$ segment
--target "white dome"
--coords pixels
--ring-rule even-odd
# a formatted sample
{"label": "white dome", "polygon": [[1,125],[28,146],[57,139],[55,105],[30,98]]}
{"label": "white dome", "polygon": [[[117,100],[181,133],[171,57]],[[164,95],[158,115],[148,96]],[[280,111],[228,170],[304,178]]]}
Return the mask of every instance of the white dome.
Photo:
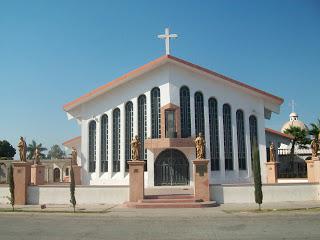
{"label": "white dome", "polygon": [[298,127],[307,131],[308,129],[307,127],[302,121],[298,120],[298,116],[297,113],[293,112],[289,115],[290,117],[290,121],[287,122],[282,126],[281,131],[282,132],[284,133],[284,131],[292,126],[297,127]]}

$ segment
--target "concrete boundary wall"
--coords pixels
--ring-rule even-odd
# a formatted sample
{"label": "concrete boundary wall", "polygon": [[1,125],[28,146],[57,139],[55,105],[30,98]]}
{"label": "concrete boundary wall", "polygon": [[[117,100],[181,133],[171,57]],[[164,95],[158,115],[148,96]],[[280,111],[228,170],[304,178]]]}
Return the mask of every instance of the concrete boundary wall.
{"label": "concrete boundary wall", "polygon": [[[264,203],[273,202],[296,201],[305,201],[320,200],[320,184],[300,183],[283,184],[263,184]],[[129,186],[76,186],[76,199],[78,204],[120,204],[129,200]],[[211,198],[219,203],[254,203],[254,188],[252,184],[227,184],[223,185],[210,185],[210,194]],[[68,185],[61,186],[57,185],[46,185],[42,186],[28,186],[28,204],[69,204],[70,196],[70,191]],[[8,185],[2,185],[0,188],[0,204],[6,204],[10,202],[7,198],[10,194]]]}
{"label": "concrete boundary wall", "polygon": [[[115,204],[122,203],[129,200],[129,186],[77,186],[75,192],[76,200],[78,204]],[[28,204],[70,204],[70,190],[69,186],[28,186]]]}
{"label": "concrete boundary wall", "polygon": [[[264,184],[262,188],[263,194],[263,203],[272,202],[297,201],[305,201],[320,200],[320,184],[300,183],[290,184]],[[251,184],[235,185],[231,184],[229,185],[210,185],[210,190],[211,198],[219,203],[255,203],[254,194],[254,186]]]}
{"label": "concrete boundary wall", "polygon": [[4,185],[0,186],[0,204],[9,204],[9,201],[7,197],[11,197],[10,196],[9,186],[7,185]]}

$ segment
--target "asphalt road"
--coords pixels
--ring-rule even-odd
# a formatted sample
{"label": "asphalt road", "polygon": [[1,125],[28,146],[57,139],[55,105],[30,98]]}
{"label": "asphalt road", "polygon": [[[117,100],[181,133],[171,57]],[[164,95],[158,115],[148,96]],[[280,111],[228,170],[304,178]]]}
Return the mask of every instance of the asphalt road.
{"label": "asphalt road", "polygon": [[150,239],[154,240],[161,239],[246,239],[291,239],[315,239],[320,240],[320,211],[314,211],[280,212],[274,213],[225,213],[207,210],[208,209],[174,209],[150,210],[137,210],[133,211],[127,210],[102,214],[66,214],[40,213],[36,214],[26,213],[0,213],[0,240],[6,240],[17,239],[21,240],[48,239],[46,240],[59,239],[69,240],[78,239],[107,239],[112,240],[123,239],[127,240],[134,239]]}

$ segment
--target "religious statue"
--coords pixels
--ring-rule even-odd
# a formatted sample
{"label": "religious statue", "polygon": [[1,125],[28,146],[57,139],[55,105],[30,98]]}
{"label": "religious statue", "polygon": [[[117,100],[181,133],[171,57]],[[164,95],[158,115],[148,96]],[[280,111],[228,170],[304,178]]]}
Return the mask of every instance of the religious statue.
{"label": "religious statue", "polygon": [[314,138],[311,143],[312,155],[312,157],[317,157],[318,155],[319,146],[318,139],[316,138]]}
{"label": "religious statue", "polygon": [[132,140],[131,144],[132,156],[132,160],[134,161],[138,161],[140,156],[140,148],[141,144],[138,136],[136,135],[134,139]]}
{"label": "religious statue", "polygon": [[77,151],[75,147],[72,147],[71,158],[71,165],[77,165]]}
{"label": "religious statue", "polygon": [[25,141],[23,137],[21,135],[20,140],[18,145],[20,157],[20,161],[25,162],[26,162],[26,158],[27,146]]}
{"label": "religious statue", "polygon": [[40,164],[40,152],[38,147],[37,147],[34,153],[34,157],[33,155],[34,160],[34,164]]}
{"label": "religious statue", "polygon": [[270,146],[269,152],[270,154],[270,162],[276,162],[276,151],[274,143],[272,142]]}
{"label": "religious statue", "polygon": [[196,138],[194,142],[195,142],[196,148],[196,159],[204,159],[205,157],[205,140],[202,133],[200,132],[198,137]]}

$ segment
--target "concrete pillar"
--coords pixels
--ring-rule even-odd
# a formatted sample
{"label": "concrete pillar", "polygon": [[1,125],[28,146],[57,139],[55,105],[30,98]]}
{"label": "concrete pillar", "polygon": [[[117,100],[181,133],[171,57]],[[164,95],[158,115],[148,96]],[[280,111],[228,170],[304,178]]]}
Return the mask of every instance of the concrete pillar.
{"label": "concrete pillar", "polygon": [[314,179],[316,183],[320,183],[320,161],[319,157],[312,157],[312,159],[314,162]]}
{"label": "concrete pillar", "polygon": [[138,201],[143,199],[144,197],[144,166],[145,162],[143,161],[128,161],[129,167],[129,201],[132,202],[138,202]]}
{"label": "concrete pillar", "polygon": [[278,182],[278,170],[279,162],[268,162],[266,163],[267,177],[267,183],[269,184],[273,184]]}
{"label": "concrete pillar", "polygon": [[305,161],[307,165],[307,174],[308,182],[311,183],[317,182],[315,181],[314,162],[313,160],[312,160],[307,160]]}
{"label": "concrete pillar", "polygon": [[13,163],[13,171],[15,187],[14,191],[15,197],[15,204],[18,205],[26,205],[28,196],[27,193],[29,183],[30,185],[31,175],[31,163],[25,162],[15,162],[17,163]]}
{"label": "concrete pillar", "polygon": [[[74,176],[75,184],[77,185],[81,185],[81,166],[75,165],[73,165],[72,168],[73,168]],[[71,181],[71,178],[70,179]]]}
{"label": "concrete pillar", "polygon": [[31,166],[31,184],[34,185],[42,185],[44,184],[45,176],[45,166],[39,164],[35,164]]}
{"label": "concrete pillar", "polygon": [[193,162],[194,167],[193,170],[194,179],[194,195],[196,200],[206,201],[210,201],[209,183],[208,172],[208,166],[209,160],[199,159],[193,160]]}

